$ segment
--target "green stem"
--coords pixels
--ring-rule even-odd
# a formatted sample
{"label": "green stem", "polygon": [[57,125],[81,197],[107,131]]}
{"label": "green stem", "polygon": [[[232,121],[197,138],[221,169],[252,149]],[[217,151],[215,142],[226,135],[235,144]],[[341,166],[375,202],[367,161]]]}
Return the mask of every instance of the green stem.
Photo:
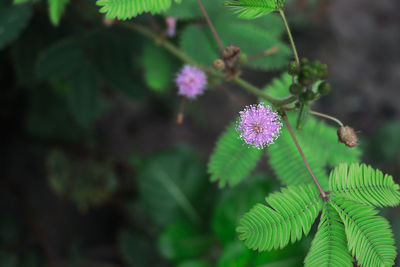
{"label": "green stem", "polygon": [[300,61],[299,58],[295,44],[291,31],[289,25],[287,21],[283,10],[279,10],[280,15],[284,23],[285,27],[286,28],[289,39],[292,49],[296,61],[299,65]]}
{"label": "green stem", "polygon": [[185,62],[191,65],[200,66],[196,62],[184,53],[178,48],[174,45],[168,41],[159,36],[144,26],[138,24],[126,22],[122,22],[121,25],[125,27],[136,31],[151,39],[152,39],[157,43],[162,46],[172,54],[184,62]]}
{"label": "green stem", "polygon": [[[191,65],[197,66],[205,71],[211,75],[218,78],[226,79],[226,76],[222,73],[215,70],[211,68],[203,66],[197,63],[172,43],[165,39],[160,38],[159,36],[144,26],[137,24],[129,22],[122,22],[121,25],[129,29],[136,31],[153,40],[163,47],[172,54],[184,62]],[[279,107],[280,106],[292,103],[296,100],[297,97],[291,96],[284,98],[277,98],[270,95],[266,93],[244,80],[237,76],[232,81],[242,87],[249,92],[261,98],[275,106]]]}
{"label": "green stem", "polygon": [[331,120],[337,123],[340,127],[344,127],[344,124],[338,119],[332,116],[326,115],[328,114],[321,113],[314,111],[310,110],[310,114],[321,117]]}
{"label": "green stem", "polygon": [[249,92],[267,101],[273,105],[279,107],[293,102],[297,99],[296,98],[295,96],[291,96],[284,98],[276,98],[268,94],[261,90],[244,80],[237,76],[233,79],[233,83],[234,82],[242,87]]}

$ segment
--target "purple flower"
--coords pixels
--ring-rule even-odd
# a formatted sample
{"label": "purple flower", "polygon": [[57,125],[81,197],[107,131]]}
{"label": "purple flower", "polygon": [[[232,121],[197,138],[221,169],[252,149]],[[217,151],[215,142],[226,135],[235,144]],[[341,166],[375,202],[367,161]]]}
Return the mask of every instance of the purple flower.
{"label": "purple flower", "polygon": [[177,75],[176,79],[176,83],[179,89],[177,94],[185,96],[190,99],[194,99],[195,98],[203,93],[205,89],[205,85],[207,84],[207,77],[205,73],[201,70],[197,68],[192,66],[186,65]]}
{"label": "purple flower", "polygon": [[172,37],[176,35],[176,29],[177,19],[173,17],[166,17],[165,20],[165,22],[167,26],[167,35],[170,37]]}
{"label": "purple flower", "polygon": [[246,143],[254,146],[261,149],[271,144],[278,138],[282,124],[280,121],[280,116],[274,111],[270,107],[263,104],[259,104],[257,105],[252,105],[245,108],[240,114],[239,124],[237,129],[241,133],[240,136]]}

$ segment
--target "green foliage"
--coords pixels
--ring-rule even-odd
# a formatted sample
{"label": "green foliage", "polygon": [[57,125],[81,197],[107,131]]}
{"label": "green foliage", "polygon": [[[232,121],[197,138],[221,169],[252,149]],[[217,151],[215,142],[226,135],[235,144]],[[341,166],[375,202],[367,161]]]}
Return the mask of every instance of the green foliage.
{"label": "green foliage", "polygon": [[[129,19],[138,15],[144,12],[159,13],[166,10],[170,7],[172,0],[99,0],[95,3],[103,8],[100,9],[100,12],[105,13],[108,18],[115,18],[124,20]],[[176,0],[174,1],[180,3],[181,0]]]}
{"label": "green foliage", "polygon": [[289,87],[292,83],[292,76],[287,73],[283,73],[281,77],[277,78],[274,78],[271,83],[267,85],[264,89],[264,91],[272,96],[279,98],[287,97],[289,93],[288,92]]}
{"label": "green foliage", "polygon": [[[361,154],[360,148],[349,148],[342,144],[337,142],[337,134],[335,128],[315,119],[310,117],[307,123],[302,130],[295,131],[295,134],[302,149],[314,173],[324,188],[328,189],[328,177],[325,168],[335,166],[341,163],[353,163],[359,161]],[[268,148],[268,154],[270,158],[269,163],[277,175],[277,177],[283,184],[288,185],[298,184],[311,182],[311,178],[297,149],[293,141],[287,128],[284,127],[279,138],[274,142],[276,143]],[[288,118],[292,126],[296,121],[295,114],[289,112]]]}
{"label": "green foliage", "polygon": [[254,250],[263,251],[286,247],[289,242],[293,243],[301,239],[303,234],[307,235],[310,230],[312,225],[323,205],[323,201],[319,196],[319,192],[313,184],[293,186],[282,189],[282,192],[273,193],[266,198],[268,206],[261,204],[257,204],[247,213],[243,216],[237,229],[239,233],[239,239],[244,241],[247,247]]}
{"label": "green foliage", "polygon": [[49,155],[47,161],[49,183],[52,190],[59,195],[65,196],[76,203],[80,209],[84,211],[87,210],[90,205],[98,205],[103,203],[109,199],[112,194],[116,191],[118,184],[117,178],[110,165],[98,163],[92,160],[85,160],[77,162],[70,159],[63,153],[57,150],[53,150]]}
{"label": "green foliage", "polygon": [[[280,40],[280,36],[283,32],[283,28],[274,17],[264,19],[257,24],[238,19],[229,14],[219,14],[214,20],[214,25],[222,40],[226,44],[234,44],[240,46],[242,53],[249,55],[258,54],[277,46],[279,49],[277,53],[269,56],[255,59],[248,62],[249,67],[260,68],[266,70],[281,68],[287,65],[290,54],[290,50],[288,46]],[[198,62],[205,65],[211,65],[215,59],[219,58],[220,52],[216,43],[208,28],[194,25],[190,25],[185,28],[181,35],[180,44],[181,49],[192,58]],[[230,24],[225,22],[230,20]]]}
{"label": "green foliage", "polygon": [[157,224],[163,226],[177,219],[183,214],[193,221],[201,220],[196,207],[192,204],[199,195],[206,180],[203,166],[189,150],[181,148],[168,152],[161,153],[150,158],[139,174],[138,179],[140,194],[150,215]]}
{"label": "green foliage", "polygon": [[345,195],[349,199],[365,204],[380,207],[389,206],[394,207],[400,204],[400,186],[395,183],[392,176],[385,174],[385,175],[379,170],[375,170],[370,166],[364,165],[352,164],[349,166],[345,164],[341,164],[330,173],[329,188],[335,195],[341,196]]}
{"label": "green foliage", "polygon": [[0,51],[16,39],[28,24],[30,19],[32,15],[32,11],[30,5],[12,5],[5,1],[1,1],[0,4]]}
{"label": "green foliage", "polygon": [[238,229],[239,239],[244,240],[247,247],[261,251],[284,247],[289,243],[300,239],[303,231],[307,235],[313,222],[322,208],[322,213],[320,223],[310,251],[305,260],[305,266],[353,266],[349,251],[361,266],[393,266],[396,255],[393,236],[389,223],[383,217],[377,216],[377,211],[370,205],[387,206],[392,206],[400,203],[399,185],[395,184],[390,176],[385,176],[379,171],[363,165],[352,164],[349,168],[347,164],[343,164],[331,172],[330,179],[331,191],[327,202],[323,203],[318,191],[314,185],[291,186],[286,189],[282,189],[282,193],[274,193],[266,198],[267,206],[260,204],[255,205],[241,220]]}
{"label": "green foliage", "polygon": [[353,260],[350,255],[347,246],[347,240],[344,226],[337,211],[332,206],[330,202],[325,204],[319,223],[318,230],[312,243],[310,251],[304,261],[305,267],[317,266],[321,267],[338,266],[349,267],[353,266],[352,262]]}
{"label": "green foliage", "polygon": [[361,266],[392,266],[396,257],[396,250],[394,243],[393,235],[387,220],[382,217],[376,215],[378,212],[371,207],[351,200],[342,199],[339,197],[332,200],[332,206],[336,209],[345,225],[345,229],[348,242],[348,248]]}
{"label": "green foliage", "polygon": [[158,242],[158,247],[161,254],[164,258],[177,261],[199,257],[205,253],[209,248],[211,244],[210,238],[204,235],[197,229],[191,224],[183,220],[179,220],[169,225],[163,232],[160,236]]}
{"label": "green foliage", "polygon": [[51,23],[55,26],[57,26],[58,25],[65,10],[66,6],[69,2],[71,0],[48,0],[49,11],[49,15]]}
{"label": "green foliage", "polygon": [[244,142],[240,139],[240,135],[236,128],[236,123],[232,123],[216,144],[215,149],[210,158],[208,166],[208,171],[211,175],[210,180],[214,182],[218,180],[220,188],[227,185],[234,186],[247,177],[254,168],[262,155],[262,150],[253,147],[249,147],[243,143]]}
{"label": "green foliage", "polygon": [[262,175],[255,175],[250,177],[240,184],[233,188],[225,190],[219,198],[215,206],[211,223],[212,230],[221,243],[228,244],[236,239],[236,226],[239,222],[241,216],[248,210],[257,203],[261,202],[269,192],[270,184],[266,181],[271,180]]}
{"label": "green foliage", "polygon": [[[139,70],[137,66],[141,63],[136,51],[141,51],[142,47],[142,43],[139,37],[131,32],[106,30],[91,32],[84,41],[83,48],[86,56],[91,64],[102,78],[104,85],[111,88],[136,101],[144,99],[146,95],[145,87],[140,81]],[[101,57],[97,55],[102,55]]]}
{"label": "green foliage", "polygon": [[242,0],[234,1],[231,0],[226,2],[226,5],[235,9],[239,17],[247,19],[253,19],[270,13],[274,11],[278,11],[282,9],[284,5],[284,0]]}
{"label": "green foliage", "polygon": [[146,85],[151,89],[157,92],[163,92],[171,85],[174,78],[174,74],[177,68],[177,64],[169,53],[164,49],[158,46],[153,43],[148,43],[144,48],[142,59],[144,70],[144,74]]}

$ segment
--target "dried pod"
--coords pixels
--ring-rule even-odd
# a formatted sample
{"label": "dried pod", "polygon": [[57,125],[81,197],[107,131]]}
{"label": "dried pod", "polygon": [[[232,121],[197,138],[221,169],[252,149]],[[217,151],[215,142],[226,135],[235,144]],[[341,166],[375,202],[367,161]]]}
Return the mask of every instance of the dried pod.
{"label": "dried pod", "polygon": [[223,52],[223,56],[222,57],[225,62],[227,66],[231,68],[234,67],[239,59],[241,51],[240,47],[239,47],[235,45],[230,45],[226,47]]}
{"label": "dried pod", "polygon": [[339,142],[341,142],[345,144],[345,145],[349,147],[353,147],[357,146],[358,142],[358,138],[354,130],[354,129],[349,126],[342,126],[342,127],[338,129],[337,134],[338,134]]}

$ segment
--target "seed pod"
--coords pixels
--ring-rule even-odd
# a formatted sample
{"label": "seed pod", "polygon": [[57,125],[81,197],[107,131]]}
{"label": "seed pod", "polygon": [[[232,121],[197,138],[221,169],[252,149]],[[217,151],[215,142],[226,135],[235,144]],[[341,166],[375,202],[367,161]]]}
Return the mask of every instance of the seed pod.
{"label": "seed pod", "polygon": [[339,140],[339,142],[344,143],[345,145],[349,147],[353,147],[357,146],[358,142],[358,138],[354,130],[354,129],[349,126],[344,126],[340,128],[339,128],[337,132]]}
{"label": "seed pod", "polygon": [[331,85],[330,83],[325,81],[320,84],[318,88],[318,92],[322,95],[324,95],[328,94],[331,90]]}
{"label": "seed pod", "polygon": [[224,49],[223,54],[223,56],[222,57],[228,67],[230,68],[234,67],[239,59],[241,51],[240,47],[235,45],[229,45]]}

